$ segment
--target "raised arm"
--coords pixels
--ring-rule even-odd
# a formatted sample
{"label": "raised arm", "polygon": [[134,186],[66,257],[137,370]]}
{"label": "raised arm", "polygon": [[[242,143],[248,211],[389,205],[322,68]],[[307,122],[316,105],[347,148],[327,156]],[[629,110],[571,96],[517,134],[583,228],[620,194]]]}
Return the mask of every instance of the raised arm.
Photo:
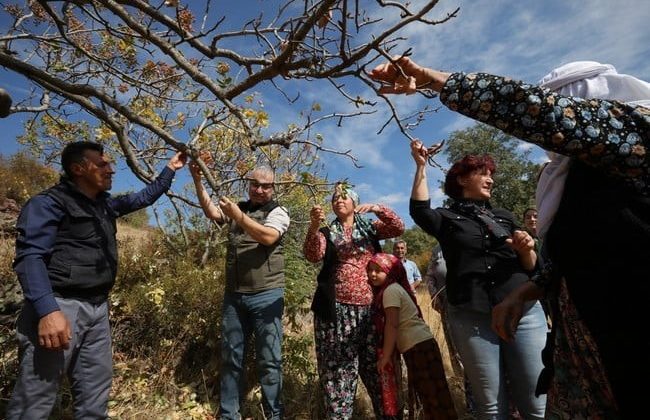
{"label": "raised arm", "polygon": [[406,57],[380,65],[370,72],[370,76],[383,84],[379,91],[383,93],[414,93],[417,89],[430,88],[440,93],[440,101],[450,109],[473,119],[493,126],[520,139],[536,144],[547,150],[573,157],[616,176],[624,178],[626,183],[645,194],[650,194],[650,153],[646,153],[650,145],[650,108],[621,103],[613,100],[585,99],[563,96],[543,88],[504,77],[480,73],[470,74],[441,72],[420,66]]}
{"label": "raised arm", "polygon": [[355,212],[361,214],[371,212],[375,214],[379,219],[372,222],[376,231],[378,239],[384,239],[397,237],[403,234],[405,227],[403,220],[391,209],[384,205],[380,204],[360,204],[355,208]]}
{"label": "raised arm", "polygon": [[314,205],[310,211],[310,223],[303,246],[303,252],[307,260],[313,263],[322,260],[325,254],[326,246],[326,239],[322,233],[319,230],[321,224],[325,219],[325,213],[320,205]]}
{"label": "raised arm", "polygon": [[197,197],[204,213],[208,218],[214,220],[219,223],[223,223],[225,220],[223,213],[219,207],[213,203],[213,202],[202,182],[202,178],[199,166],[195,162],[191,162],[189,166],[190,172],[192,176],[197,194]]}
{"label": "raised arm", "polygon": [[[413,141],[411,144],[411,154],[416,164],[416,169],[413,182],[409,210],[411,216],[417,225],[422,228],[425,232],[435,236],[439,232],[441,221],[441,217],[435,210],[431,209],[426,174],[426,167],[428,154],[427,150],[420,141]],[[433,151],[433,153],[439,151],[439,147]]]}
{"label": "raised arm", "polygon": [[174,155],[155,180],[140,191],[128,194],[111,197],[108,202],[112,209],[120,216],[139,210],[152,204],[166,192],[168,191],[175,175],[175,172],[183,167],[187,160],[187,156],[179,152]]}
{"label": "raised arm", "polygon": [[420,141],[414,141],[410,143],[411,150],[411,154],[416,164],[416,171],[414,176],[411,194],[411,200],[424,201],[429,200],[429,194],[426,175],[426,170],[427,154],[426,149]]}
{"label": "raised arm", "polygon": [[644,187],[648,188],[650,153],[646,152],[650,145],[650,109],[633,106],[614,101],[595,99],[584,100],[580,98],[563,96],[540,87],[498,76],[480,73],[474,74],[456,73],[450,76],[440,95],[440,100],[449,108],[476,120],[493,126],[520,139],[533,143],[547,150],[578,159],[593,167],[601,168],[607,172],[627,179],[629,184],[637,184],[645,178]]}

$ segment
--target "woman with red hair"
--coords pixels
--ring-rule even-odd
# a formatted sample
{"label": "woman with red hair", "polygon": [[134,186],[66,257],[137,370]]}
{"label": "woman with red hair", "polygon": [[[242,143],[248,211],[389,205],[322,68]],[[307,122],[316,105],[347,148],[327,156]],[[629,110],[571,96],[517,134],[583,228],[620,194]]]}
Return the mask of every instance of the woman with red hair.
{"label": "woman with red hair", "polygon": [[545,396],[535,397],[537,379],[543,367],[541,353],[545,343],[547,329],[544,313],[539,302],[535,301],[528,304],[517,328],[516,338],[509,342],[503,341],[491,327],[491,311],[507,293],[528,280],[537,263],[533,237],[518,227],[514,217],[508,210],[492,208],[489,202],[496,165],[489,155],[479,156],[469,155],[454,163],[446,176],[444,186],[445,192],[454,202],[447,208],[431,209],[425,171],[429,153],[418,140],[411,143],[411,152],[417,166],[410,203],[410,213],[416,224],[428,233],[436,237],[441,246],[447,266],[447,292],[449,329],[470,383],[479,419],[507,419],[509,412],[509,398],[525,419],[543,419],[545,407]]}

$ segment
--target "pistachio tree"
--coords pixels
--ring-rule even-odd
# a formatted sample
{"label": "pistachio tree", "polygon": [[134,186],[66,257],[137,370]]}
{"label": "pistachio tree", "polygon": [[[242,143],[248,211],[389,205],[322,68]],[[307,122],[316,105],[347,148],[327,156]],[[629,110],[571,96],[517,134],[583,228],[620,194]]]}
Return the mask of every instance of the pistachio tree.
{"label": "pistachio tree", "polygon": [[[454,17],[457,11],[440,15],[433,12],[438,1],[334,0],[286,0],[278,2],[231,1],[237,13],[222,11],[223,2],[212,1],[134,0],[10,0],[2,2],[2,20],[10,22],[0,29],[0,66],[26,79],[33,94],[14,98],[10,113],[25,112],[30,116],[20,140],[45,161],[55,161],[65,143],[78,140],[97,140],[123,158],[132,172],[145,183],[153,179],[157,162],[169,156],[170,149],[188,152],[198,163],[215,194],[236,194],[241,180],[252,167],[262,162],[280,172],[280,189],[302,187],[314,196],[328,185],[315,175],[321,168],[318,157],[327,152],[358,162],[350,150],[336,150],[319,134],[318,127],[328,121],[340,124],[373,112],[377,99],[387,103],[391,112],[387,123],[396,123],[403,132],[422,119],[422,113],[400,116],[388,97],[380,95],[366,72],[381,60],[409,53],[401,31],[410,25],[438,25]],[[289,106],[296,105],[295,120],[281,126],[270,124],[274,114],[265,107],[265,102],[272,91]],[[322,95],[339,95],[341,109],[323,109],[317,101],[305,104],[297,100],[306,83],[317,84]],[[195,204],[190,194],[168,193],[173,201]],[[433,95],[425,89],[421,94]]]}

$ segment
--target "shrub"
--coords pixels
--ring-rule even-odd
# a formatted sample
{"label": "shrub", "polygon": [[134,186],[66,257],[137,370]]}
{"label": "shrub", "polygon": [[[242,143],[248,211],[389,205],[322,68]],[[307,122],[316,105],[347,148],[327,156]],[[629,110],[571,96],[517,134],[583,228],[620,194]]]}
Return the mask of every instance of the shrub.
{"label": "shrub", "polygon": [[0,179],[2,179],[2,183],[0,183],[0,197],[6,197],[14,200],[20,205],[24,204],[30,197],[55,184],[59,176],[57,172],[53,169],[45,166],[35,159],[30,157],[24,153],[18,153],[7,158],[0,154]]}

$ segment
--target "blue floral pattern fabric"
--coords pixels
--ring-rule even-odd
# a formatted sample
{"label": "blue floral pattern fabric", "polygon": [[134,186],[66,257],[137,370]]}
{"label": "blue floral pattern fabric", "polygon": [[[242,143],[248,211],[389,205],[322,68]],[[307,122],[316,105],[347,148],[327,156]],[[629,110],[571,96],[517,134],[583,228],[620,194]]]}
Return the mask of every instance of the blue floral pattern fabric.
{"label": "blue floral pattern fabric", "polygon": [[650,136],[650,109],[607,100],[566,97],[537,86],[506,78],[483,73],[454,73],[449,78],[440,95],[441,101],[449,108],[476,120],[496,127],[518,138],[534,143],[547,150],[578,159],[592,166],[601,168],[606,172],[623,178],[625,183],[643,195],[650,195],[650,157],[648,140]]}

